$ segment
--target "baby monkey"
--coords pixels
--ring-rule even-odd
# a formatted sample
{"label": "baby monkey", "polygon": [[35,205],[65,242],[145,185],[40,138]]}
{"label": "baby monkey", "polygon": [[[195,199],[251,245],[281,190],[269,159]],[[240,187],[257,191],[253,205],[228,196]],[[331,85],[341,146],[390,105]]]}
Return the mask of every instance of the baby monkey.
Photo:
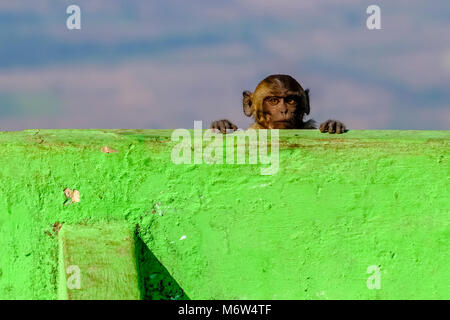
{"label": "baby monkey", "polygon": [[[243,110],[245,115],[249,117],[253,116],[255,123],[251,125],[248,129],[316,129],[314,120],[304,121],[304,116],[310,114],[309,93],[309,89],[304,90],[298,82],[292,77],[288,75],[270,75],[259,83],[253,93],[246,91],[243,92]],[[346,132],[346,127],[342,122],[334,120],[327,120],[318,127],[321,132],[338,133],[338,134]],[[213,122],[210,127],[212,129],[217,129],[224,133],[228,130],[237,131],[237,126],[227,120],[219,120]]]}

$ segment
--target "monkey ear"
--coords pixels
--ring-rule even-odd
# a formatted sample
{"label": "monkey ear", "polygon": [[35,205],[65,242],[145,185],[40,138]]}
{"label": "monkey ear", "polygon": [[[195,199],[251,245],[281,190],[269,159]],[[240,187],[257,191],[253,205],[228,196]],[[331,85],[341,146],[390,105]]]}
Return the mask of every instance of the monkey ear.
{"label": "monkey ear", "polygon": [[310,106],[309,91],[311,90],[307,89],[305,91],[305,97],[304,110],[307,116],[308,114],[309,116],[310,110]]}
{"label": "monkey ear", "polygon": [[245,115],[249,117],[253,114],[252,101],[252,93],[249,91],[244,91],[243,94],[243,110]]}

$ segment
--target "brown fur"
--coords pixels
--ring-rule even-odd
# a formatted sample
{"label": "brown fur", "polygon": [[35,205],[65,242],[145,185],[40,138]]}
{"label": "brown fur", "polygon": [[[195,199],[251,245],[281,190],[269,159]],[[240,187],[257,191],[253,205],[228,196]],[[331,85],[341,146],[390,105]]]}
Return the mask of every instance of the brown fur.
{"label": "brown fur", "polygon": [[[260,82],[252,94],[248,91],[244,92],[243,106],[244,112],[247,116],[253,116],[256,124],[259,124],[258,128],[262,128],[266,129],[270,127],[264,116],[263,105],[264,99],[275,94],[279,91],[284,90],[288,93],[299,97],[299,102],[298,111],[295,116],[296,129],[304,128],[303,118],[304,114],[308,115],[310,111],[309,100],[309,90],[304,90],[296,80],[290,76],[286,75],[271,75]],[[250,113],[245,110],[251,109]],[[253,127],[252,125],[249,129]]]}

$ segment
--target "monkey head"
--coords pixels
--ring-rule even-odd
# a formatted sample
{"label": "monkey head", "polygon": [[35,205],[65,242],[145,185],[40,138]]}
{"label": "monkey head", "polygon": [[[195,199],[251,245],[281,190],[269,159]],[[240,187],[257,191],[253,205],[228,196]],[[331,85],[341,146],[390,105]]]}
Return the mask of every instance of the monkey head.
{"label": "monkey head", "polygon": [[252,115],[261,128],[270,129],[290,129],[302,127],[304,115],[308,115],[310,111],[309,100],[309,89],[304,90],[301,86],[295,79],[288,75],[270,75],[259,83],[253,93],[246,91],[243,92],[243,110],[245,115],[249,117]]}

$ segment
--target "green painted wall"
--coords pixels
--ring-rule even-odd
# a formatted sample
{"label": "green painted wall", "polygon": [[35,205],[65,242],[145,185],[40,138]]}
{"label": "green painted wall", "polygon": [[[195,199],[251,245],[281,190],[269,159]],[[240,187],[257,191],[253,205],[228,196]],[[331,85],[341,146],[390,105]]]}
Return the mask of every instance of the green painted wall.
{"label": "green painted wall", "polygon": [[58,234],[60,253],[59,257],[60,269],[58,289],[58,299],[65,300],[137,300],[141,298],[136,262],[134,239],[134,235],[125,224],[117,223],[99,223],[101,224],[77,225],[64,225]]}
{"label": "green painted wall", "polygon": [[[280,131],[280,163],[278,173],[272,176],[260,175],[261,165],[174,165],[170,158],[172,147],[169,130],[30,130],[21,132],[0,132],[0,299],[56,299],[58,279],[58,237],[52,229],[53,223],[80,224],[123,222],[136,232],[140,256],[142,292],[146,298],[235,299],[450,299],[449,222],[450,218],[449,167],[450,131],[351,131],[343,135],[322,134],[317,131]],[[381,288],[370,290],[367,286],[367,268],[372,265],[381,267]],[[67,201],[62,191],[67,188],[80,190],[80,203]],[[106,145],[119,152],[107,154],[99,150]]]}

